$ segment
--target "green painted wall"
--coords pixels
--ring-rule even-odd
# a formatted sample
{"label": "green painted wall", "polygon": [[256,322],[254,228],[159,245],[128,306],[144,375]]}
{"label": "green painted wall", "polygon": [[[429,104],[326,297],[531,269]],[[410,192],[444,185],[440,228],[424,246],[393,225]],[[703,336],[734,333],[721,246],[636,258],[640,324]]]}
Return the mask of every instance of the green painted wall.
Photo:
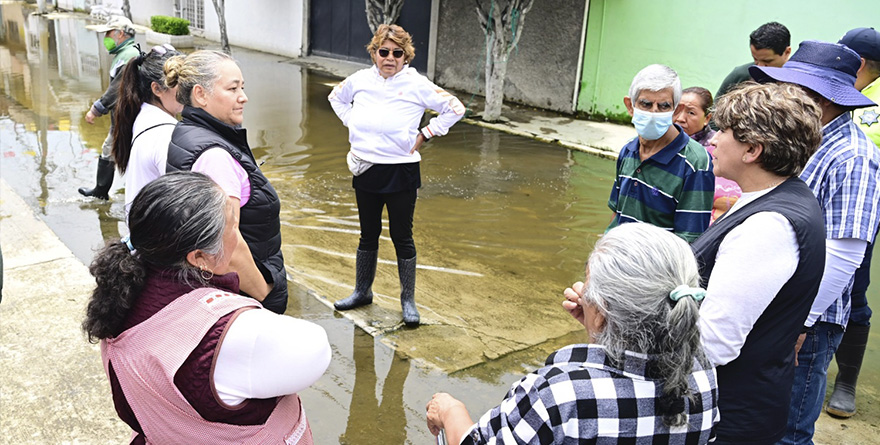
{"label": "green painted wall", "polygon": [[630,121],[622,102],[632,79],[641,68],[653,63],[667,64],[679,73],[683,87],[702,86],[715,93],[721,82],[733,67],[751,61],[748,34],[762,24],[773,20],[783,24],[791,31],[793,52],[802,40],[815,39],[835,42],[848,30],[856,27],[869,26],[880,29],[880,0],[734,0],[725,2],[704,0],[590,0],[582,77],[577,110],[597,118]]}

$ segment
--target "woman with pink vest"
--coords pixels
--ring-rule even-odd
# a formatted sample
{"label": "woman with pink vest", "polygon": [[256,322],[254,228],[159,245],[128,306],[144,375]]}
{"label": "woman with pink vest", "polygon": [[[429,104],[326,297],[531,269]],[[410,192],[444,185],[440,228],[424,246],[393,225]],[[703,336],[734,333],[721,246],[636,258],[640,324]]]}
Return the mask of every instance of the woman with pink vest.
{"label": "woman with pink vest", "polygon": [[132,203],[129,215],[130,238],[108,243],[97,255],[89,269],[97,281],[83,326],[91,341],[100,340],[102,356],[117,413],[133,430],[132,443],[200,443],[229,444],[260,443],[313,444],[311,430],[297,393],[317,381],[328,367],[331,355],[326,333],[319,325],[264,310],[258,301],[239,295],[239,278],[228,266],[237,243],[235,210],[229,205],[224,191],[205,175],[193,172],[177,172],[163,176],[144,187]]}

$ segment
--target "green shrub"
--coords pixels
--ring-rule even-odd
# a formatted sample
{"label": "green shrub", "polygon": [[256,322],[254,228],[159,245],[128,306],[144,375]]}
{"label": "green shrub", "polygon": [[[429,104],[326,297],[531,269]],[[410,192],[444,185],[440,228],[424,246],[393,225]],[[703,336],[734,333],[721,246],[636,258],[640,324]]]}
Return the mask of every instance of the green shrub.
{"label": "green shrub", "polygon": [[155,32],[173,35],[189,35],[189,21],[185,19],[173,17],[157,15],[151,17],[151,29]]}

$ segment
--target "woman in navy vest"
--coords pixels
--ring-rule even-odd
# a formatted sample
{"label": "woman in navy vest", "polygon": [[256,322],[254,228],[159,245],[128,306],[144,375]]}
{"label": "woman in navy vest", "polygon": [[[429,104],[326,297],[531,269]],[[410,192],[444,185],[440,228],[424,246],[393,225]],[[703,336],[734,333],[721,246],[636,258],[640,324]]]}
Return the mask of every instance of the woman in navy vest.
{"label": "woman in navy vest", "polygon": [[700,272],[707,294],[700,310],[700,331],[707,356],[717,365],[721,422],[716,426],[717,444],[771,444],[782,438],[785,432],[795,366],[796,342],[818,289],[824,266],[824,228],[821,211],[813,192],[797,177],[821,142],[820,109],[808,95],[797,86],[778,84],[758,85],[750,82],[718,99],[714,120],[721,130],[712,138],[714,174],[737,182],[742,189],[742,198],[691,245],[701,266]]}
{"label": "woman in navy vest", "polygon": [[262,302],[263,306],[277,313],[283,313],[286,309],[288,297],[286,271],[281,250],[280,203],[275,190],[263,174],[248,144],[246,132],[242,127],[244,106],[248,99],[244,92],[244,81],[242,73],[236,62],[226,53],[205,50],[169,59],[165,64],[166,84],[171,88],[178,87],[177,100],[184,105],[182,120],[173,131],[168,150],[167,171],[190,170],[206,174],[223,188],[236,209],[236,218],[240,219],[239,231],[243,240],[232,261],[232,268],[240,275],[242,292]]}

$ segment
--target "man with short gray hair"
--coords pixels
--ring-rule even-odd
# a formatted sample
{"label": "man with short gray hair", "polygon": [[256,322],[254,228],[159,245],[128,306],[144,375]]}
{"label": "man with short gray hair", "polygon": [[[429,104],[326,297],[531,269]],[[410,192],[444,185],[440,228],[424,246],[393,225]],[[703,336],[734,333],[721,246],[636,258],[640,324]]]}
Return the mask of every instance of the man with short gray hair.
{"label": "man with short gray hair", "polygon": [[672,232],[689,242],[697,238],[709,225],[713,200],[715,179],[710,158],[705,148],[691,138],[677,125],[672,122],[681,97],[681,84],[677,73],[667,66],[655,64],[642,69],[634,78],[624,103],[639,136],[626,144],[621,151],[617,163],[616,176],[608,204],[615,216],[606,231],[623,223],[638,222],[649,223]]}

